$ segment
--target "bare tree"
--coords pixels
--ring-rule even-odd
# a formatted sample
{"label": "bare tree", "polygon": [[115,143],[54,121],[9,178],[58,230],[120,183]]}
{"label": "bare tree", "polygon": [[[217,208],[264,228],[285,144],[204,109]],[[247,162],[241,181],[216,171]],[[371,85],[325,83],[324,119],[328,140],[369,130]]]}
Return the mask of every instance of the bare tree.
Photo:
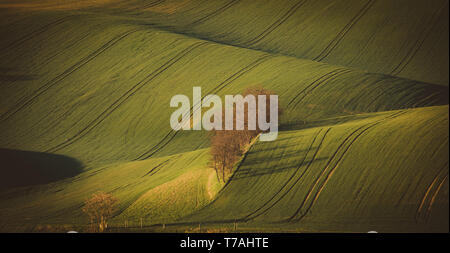
{"label": "bare tree", "polygon": [[[216,170],[218,181],[221,176],[223,182],[225,182],[228,175],[232,173],[233,166],[240,158],[244,153],[246,148],[258,134],[262,132],[258,127],[254,130],[249,130],[248,123],[248,106],[244,106],[244,130],[214,130],[211,139],[211,146],[212,164]],[[258,108],[258,95],[266,95],[266,101],[270,101],[269,96],[275,93],[260,87],[255,87],[253,88],[249,88],[244,91],[243,96],[252,95],[256,96],[256,108]],[[266,103],[266,112],[270,111],[270,103]],[[236,124],[236,116],[232,119],[234,128]],[[234,115],[236,115],[236,106],[233,107]],[[270,121],[270,115],[267,114],[267,121]],[[222,113],[222,117],[224,117],[226,113]],[[222,121],[225,125],[225,117]],[[281,114],[282,110],[279,110],[279,114]],[[222,129],[226,128],[223,124]]]}
{"label": "bare tree", "polygon": [[91,198],[86,200],[84,206],[82,210],[88,215],[92,224],[98,225],[99,232],[103,232],[107,227],[108,223],[108,219],[111,218],[117,209],[118,205],[118,199],[112,195],[107,193],[99,192],[92,195]]}
{"label": "bare tree", "polygon": [[226,176],[230,173],[234,164],[239,158],[242,154],[241,147],[239,143],[239,137],[233,133],[235,131],[216,131],[211,139],[212,148],[211,146],[211,152],[216,172],[221,175],[222,181],[226,181]]}

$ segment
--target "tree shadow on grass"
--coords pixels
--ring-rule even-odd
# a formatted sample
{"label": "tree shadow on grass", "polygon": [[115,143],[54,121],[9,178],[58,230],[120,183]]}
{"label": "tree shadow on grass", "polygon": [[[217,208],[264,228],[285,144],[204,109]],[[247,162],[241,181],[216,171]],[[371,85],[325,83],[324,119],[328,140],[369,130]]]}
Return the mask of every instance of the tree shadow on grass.
{"label": "tree shadow on grass", "polygon": [[[271,175],[291,170],[297,170],[301,169],[302,170],[307,166],[311,166],[316,163],[321,162],[328,159],[328,157],[320,157],[313,160],[305,160],[299,164],[294,162],[280,166],[272,167],[274,166],[261,166],[261,164],[269,164],[265,162],[273,160],[269,158],[260,161],[259,166],[257,166],[259,164],[247,164],[246,168],[241,168],[234,176],[232,180],[238,180],[268,175]],[[258,168],[254,168],[256,165]]]}
{"label": "tree shadow on grass", "polygon": [[16,150],[0,148],[0,191],[22,186],[27,186],[48,183],[74,176],[80,173],[83,166],[81,162],[73,158],[67,156],[38,152]]}

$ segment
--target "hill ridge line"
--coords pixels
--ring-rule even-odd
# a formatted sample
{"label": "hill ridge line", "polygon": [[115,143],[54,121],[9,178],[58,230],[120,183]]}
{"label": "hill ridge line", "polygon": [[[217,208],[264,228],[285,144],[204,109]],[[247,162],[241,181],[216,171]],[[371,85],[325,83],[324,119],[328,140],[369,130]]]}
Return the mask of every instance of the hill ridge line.
{"label": "hill ridge line", "polygon": [[202,40],[210,43],[215,44],[254,51],[257,52],[269,54],[274,56],[278,56],[307,61],[334,67],[341,67],[346,68],[352,70],[356,70],[365,73],[375,74],[406,80],[433,85],[441,87],[448,87],[445,85],[428,82],[402,77],[397,76],[385,73],[377,72],[372,72],[364,69],[352,67],[346,65],[332,64],[312,59],[294,56],[268,50],[257,49],[248,47],[244,45],[240,45],[212,39],[207,37],[201,36],[198,34],[187,32],[182,31],[183,27],[179,27],[167,26],[155,23],[146,23],[143,19],[128,17],[104,13],[100,13],[85,11],[75,11],[79,14],[100,15],[103,17],[109,17],[124,21],[129,21],[128,25],[135,25],[142,26],[168,33],[185,36],[192,39]]}

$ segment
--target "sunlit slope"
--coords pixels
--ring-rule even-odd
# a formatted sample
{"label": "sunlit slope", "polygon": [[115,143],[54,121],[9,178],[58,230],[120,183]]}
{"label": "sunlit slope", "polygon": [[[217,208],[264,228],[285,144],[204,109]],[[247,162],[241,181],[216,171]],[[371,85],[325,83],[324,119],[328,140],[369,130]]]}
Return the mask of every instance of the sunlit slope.
{"label": "sunlit slope", "polygon": [[[207,167],[208,155],[206,148],[192,152],[134,162],[119,163],[93,168],[72,178],[41,186],[17,188],[9,191],[3,191],[0,195],[0,231],[32,231],[39,225],[57,225],[68,224],[76,227],[88,224],[87,216],[81,212],[81,208],[85,200],[92,194],[101,191],[111,193],[120,200],[119,212],[112,222],[110,226],[122,226],[126,220],[130,226],[136,226],[142,217],[144,225],[160,221],[174,220],[204,206],[216,195],[219,185],[212,169]],[[161,213],[164,203],[170,203],[170,208]],[[162,193],[163,199],[157,199],[163,203],[150,202],[155,197],[160,197]],[[144,199],[146,208],[135,209],[136,205],[142,204]],[[161,193],[160,189],[170,188]]]}
{"label": "sunlit slope", "polygon": [[236,171],[228,184],[219,194],[217,199],[211,205],[185,220],[197,222],[225,223],[237,220],[242,226],[275,228],[279,227],[315,231],[419,231],[448,231],[448,106],[440,106],[372,114],[370,118],[356,120],[341,124],[328,125],[302,130],[282,132],[275,142],[259,142],[254,145]]}
{"label": "sunlit slope", "polygon": [[147,1],[101,1],[94,4],[82,0],[78,5],[70,2],[64,4],[47,1],[43,3],[33,3],[10,5],[3,5],[16,10],[25,9],[47,11],[51,10],[96,13],[100,15],[110,15],[149,25],[161,26],[165,29],[227,44],[272,52],[344,66],[361,68],[370,72],[388,74],[447,86],[449,81],[448,37],[449,25],[448,1],[444,0],[423,1],[419,0],[401,0],[397,1],[383,0],[355,0],[345,1],[323,0],[318,1],[304,0],[289,1],[285,0],[212,0],[151,0]]}
{"label": "sunlit slope", "polygon": [[[439,84],[448,85],[449,78],[448,73],[448,2],[444,0],[440,1],[414,1],[364,0],[342,1],[325,0],[317,1],[300,0],[296,1],[260,1],[243,0],[239,1],[212,1],[215,5],[219,2],[223,4],[218,8],[212,6],[209,12],[200,13],[195,1],[189,1],[195,8],[184,7],[164,18],[172,22],[177,31],[191,33],[195,35],[230,44],[330,63],[363,69],[371,72],[389,74]],[[194,18],[188,21],[178,22],[182,15],[189,17],[182,11],[198,13],[198,15],[191,14]],[[155,11],[165,5],[169,6],[181,1],[166,1],[154,7]],[[141,15],[154,16],[147,13],[151,8]],[[202,5],[207,5],[202,0]]]}
{"label": "sunlit slope", "polygon": [[1,88],[0,145],[4,148],[63,154],[78,159],[88,166],[100,165],[117,161],[141,160],[151,157],[189,151],[208,146],[207,136],[204,131],[186,132],[175,132],[170,129],[169,118],[174,109],[169,107],[170,98],[177,94],[185,94],[192,97],[192,86],[202,86],[203,96],[212,93],[221,95],[241,93],[246,87],[261,86],[273,90],[280,95],[280,106],[286,110],[281,121],[282,125],[302,124],[306,121],[350,114],[426,106],[448,104],[448,87],[424,83],[306,60],[210,42],[117,20],[107,23],[105,19],[87,15],[69,19],[49,29],[11,46],[10,50],[2,51],[1,66],[4,76]]}
{"label": "sunlit slope", "polygon": [[[361,231],[448,231],[448,86],[448,9],[441,0],[430,3],[390,1],[211,1],[155,0],[145,1],[67,1],[63,5],[50,1],[5,1],[0,5],[0,147],[10,152],[31,151],[51,157],[66,158],[76,164],[71,169],[57,164],[43,171],[66,170],[34,183],[48,183],[32,187],[22,187],[0,192],[0,231],[32,231],[39,224],[87,224],[87,217],[80,212],[83,201],[98,190],[111,193],[120,199],[120,213],[111,221],[114,227],[127,221],[137,227],[142,217],[144,225],[185,222],[193,226],[209,223],[216,224],[238,221],[240,226],[256,230]],[[277,92],[284,113],[280,119],[280,134],[277,142],[257,143],[239,166],[233,178],[211,205],[192,215],[213,200],[220,186],[209,165],[208,133],[204,131],[172,131],[168,120],[175,109],[169,107],[170,98],[178,93],[192,97],[193,86],[202,86],[202,96],[212,93],[220,95],[241,93],[246,87],[260,86]],[[51,183],[46,182],[70,176],[74,177]],[[1,170],[14,168],[2,163]]]}

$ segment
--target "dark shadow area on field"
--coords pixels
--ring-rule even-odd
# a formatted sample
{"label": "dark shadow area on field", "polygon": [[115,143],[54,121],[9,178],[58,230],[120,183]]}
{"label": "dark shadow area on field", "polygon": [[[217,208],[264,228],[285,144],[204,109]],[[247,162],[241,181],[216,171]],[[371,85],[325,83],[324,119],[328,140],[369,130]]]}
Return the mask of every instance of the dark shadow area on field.
{"label": "dark shadow area on field", "polygon": [[[265,168],[253,169],[249,167],[250,168],[241,168],[240,171],[233,176],[232,180],[238,180],[252,177],[256,177],[266,175],[270,175],[278,173],[281,173],[287,170],[294,170],[298,169],[299,165],[299,164],[295,165],[273,168]],[[322,158],[317,158],[313,160],[306,160],[302,163],[302,167],[314,165],[312,164],[328,159],[328,157],[324,157]],[[266,161],[259,162],[262,163],[274,160],[273,159],[273,158],[272,158],[263,159]]]}
{"label": "dark shadow area on field", "polygon": [[[294,157],[298,157],[299,160],[303,158],[307,153],[309,149],[299,149],[295,150],[295,149],[290,150],[289,148],[295,147],[299,145],[283,145],[285,146],[280,146],[275,148],[277,149],[285,151],[276,155],[275,154],[266,156],[267,157],[261,158],[260,158],[254,155],[261,152],[264,153],[275,149],[260,149],[251,153],[247,154],[250,155],[247,157],[245,162],[252,165],[264,164],[272,161],[289,159]],[[312,150],[314,150],[318,147],[313,147]],[[253,157],[248,157],[251,155]]]}
{"label": "dark shadow area on field", "polygon": [[62,179],[75,176],[81,172],[82,164],[81,162],[73,158],[67,156],[38,152],[16,150],[0,148],[0,190],[3,190],[15,187],[42,184],[48,183]]}
{"label": "dark shadow area on field", "polygon": [[285,123],[280,125],[279,127],[279,131],[288,131],[299,130],[317,127],[336,125],[345,123],[353,121],[365,119],[378,116],[382,114],[374,114],[378,112],[374,112],[372,113],[368,113],[353,115],[344,116],[324,119],[323,120],[307,121],[301,121]]}
{"label": "dark shadow area on field", "polygon": [[[306,149],[294,149],[300,145],[298,143],[292,142],[291,144],[274,146],[268,146],[264,148],[259,148],[259,146],[257,151],[252,151],[251,154],[255,154],[256,153],[273,151],[277,149],[287,150],[292,149],[290,152],[290,153],[294,153],[298,155],[302,152],[306,152],[308,150]],[[297,139],[301,140],[297,137],[288,137],[284,138],[284,142],[285,141],[289,139]]]}

